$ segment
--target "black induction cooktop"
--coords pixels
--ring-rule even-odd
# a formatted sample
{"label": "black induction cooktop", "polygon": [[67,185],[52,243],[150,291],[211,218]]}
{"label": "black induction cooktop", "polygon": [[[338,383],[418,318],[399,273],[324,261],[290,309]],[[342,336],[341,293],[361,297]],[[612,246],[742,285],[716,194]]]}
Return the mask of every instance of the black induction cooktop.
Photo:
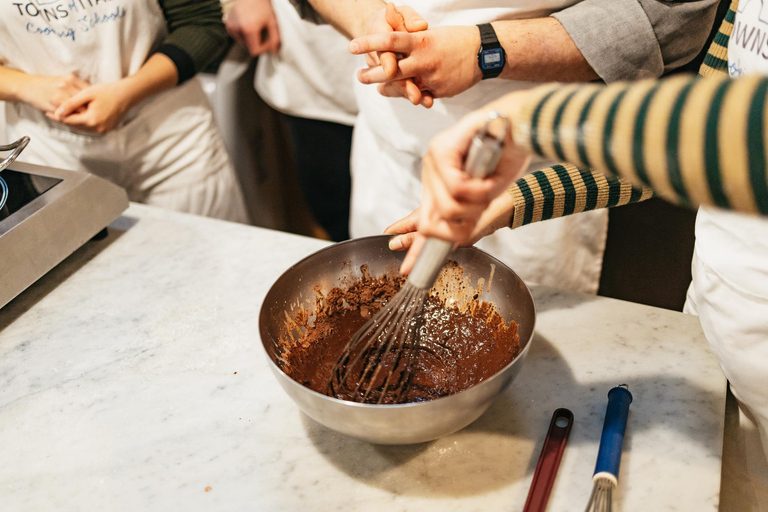
{"label": "black induction cooktop", "polygon": [[4,206],[0,211],[0,222],[1,222],[61,182],[61,179],[9,169],[0,172],[0,177],[5,181],[8,187],[7,195],[8,196]]}

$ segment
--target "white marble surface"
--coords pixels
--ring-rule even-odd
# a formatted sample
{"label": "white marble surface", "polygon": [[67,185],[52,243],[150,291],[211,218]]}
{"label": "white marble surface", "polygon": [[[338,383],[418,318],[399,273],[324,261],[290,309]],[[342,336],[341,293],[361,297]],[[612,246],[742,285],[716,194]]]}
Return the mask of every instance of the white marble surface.
{"label": "white marble surface", "polygon": [[324,246],[320,241],[133,205],[105,241],[89,244],[0,311],[0,507],[3,511],[96,510],[154,511],[239,510],[290,511],[362,510],[477,511],[522,509],[551,414],[558,407],[570,407],[576,419],[547,511],[582,510],[589,494],[608,388],[626,381],[634,395],[621,470],[616,511],[717,510],[725,380],[700,331],[696,318],[613,300],[535,288],[539,316],[535,342],[520,376],[490,411],[465,430],[432,443],[402,447],[378,447],[342,437],[304,417],[274,381],[259,343],[257,321],[261,300],[277,275],[298,259]]}

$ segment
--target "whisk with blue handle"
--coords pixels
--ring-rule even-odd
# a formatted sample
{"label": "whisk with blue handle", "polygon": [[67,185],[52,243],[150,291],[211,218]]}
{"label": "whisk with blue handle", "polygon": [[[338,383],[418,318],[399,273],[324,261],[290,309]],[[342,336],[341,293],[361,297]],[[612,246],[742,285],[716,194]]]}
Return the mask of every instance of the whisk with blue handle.
{"label": "whisk with blue handle", "polygon": [[622,384],[611,389],[608,394],[608,402],[593,480],[593,487],[586,510],[586,512],[610,512],[612,508],[612,494],[618,483],[618,477],[621,457],[629,410],[633,398],[626,384]]}
{"label": "whisk with blue handle", "polygon": [[[346,395],[346,399],[364,403],[399,403],[408,385],[418,349],[423,307],[430,290],[453,248],[452,242],[428,237],[406,282],[394,297],[375,314],[349,341],[331,370],[331,377],[328,387],[331,396]],[[482,129],[473,138],[464,165],[464,172],[474,178],[485,178],[494,171],[500,159],[505,138],[510,128],[509,120],[501,113],[495,111],[490,113]]]}

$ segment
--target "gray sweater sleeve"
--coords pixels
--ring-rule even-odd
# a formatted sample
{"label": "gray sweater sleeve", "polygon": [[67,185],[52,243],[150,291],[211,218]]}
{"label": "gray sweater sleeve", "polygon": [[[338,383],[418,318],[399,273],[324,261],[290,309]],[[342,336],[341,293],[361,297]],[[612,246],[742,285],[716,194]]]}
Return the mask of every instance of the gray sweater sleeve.
{"label": "gray sweater sleeve", "polygon": [[696,56],[706,41],[714,21],[718,0],[682,0],[673,1],[651,0],[585,0],[552,15],[560,21],[590,65],[603,80],[608,83],[620,80],[633,80],[659,77],[665,72],[684,65]]}

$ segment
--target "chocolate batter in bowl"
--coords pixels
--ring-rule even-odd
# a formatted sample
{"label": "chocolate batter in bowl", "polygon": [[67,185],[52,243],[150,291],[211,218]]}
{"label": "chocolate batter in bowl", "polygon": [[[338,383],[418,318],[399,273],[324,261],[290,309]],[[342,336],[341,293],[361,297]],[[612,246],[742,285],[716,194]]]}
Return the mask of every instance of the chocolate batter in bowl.
{"label": "chocolate batter in bowl", "polygon": [[[455,309],[487,324],[489,319],[498,323],[484,342],[465,345],[472,353],[454,353],[460,363],[466,363],[476,356],[465,372],[451,383],[431,370],[413,375],[415,385],[411,403],[384,405],[360,404],[324,395],[326,381],[322,376],[323,356],[313,352],[313,344],[324,337],[322,322],[324,313],[331,313],[327,318],[342,318],[330,310],[351,311],[356,321],[336,323],[331,330],[337,330],[341,324],[352,332],[370,311],[364,310],[377,302],[370,297],[351,308],[349,302],[357,301],[353,286],[369,279],[356,296],[394,293],[398,284],[396,276],[403,254],[387,249],[387,235],[352,240],[331,246],[315,253],[294,265],[277,280],[266,296],[260,314],[260,331],[262,342],[271,362],[270,367],[282,386],[305,413],[323,425],[345,434],[374,443],[389,444],[404,444],[428,441],[461,429],[479,417],[508,385],[522,366],[532,337],[535,319],[533,300],[527,287],[511,269],[491,256],[475,248],[458,249],[451,257],[455,265],[440,277],[433,290],[435,294],[427,311],[446,319],[435,332],[456,332],[452,313],[446,316],[445,309]],[[493,341],[502,349],[489,352],[489,342],[499,331],[508,337]],[[333,362],[337,356],[331,348],[325,359]]]}

